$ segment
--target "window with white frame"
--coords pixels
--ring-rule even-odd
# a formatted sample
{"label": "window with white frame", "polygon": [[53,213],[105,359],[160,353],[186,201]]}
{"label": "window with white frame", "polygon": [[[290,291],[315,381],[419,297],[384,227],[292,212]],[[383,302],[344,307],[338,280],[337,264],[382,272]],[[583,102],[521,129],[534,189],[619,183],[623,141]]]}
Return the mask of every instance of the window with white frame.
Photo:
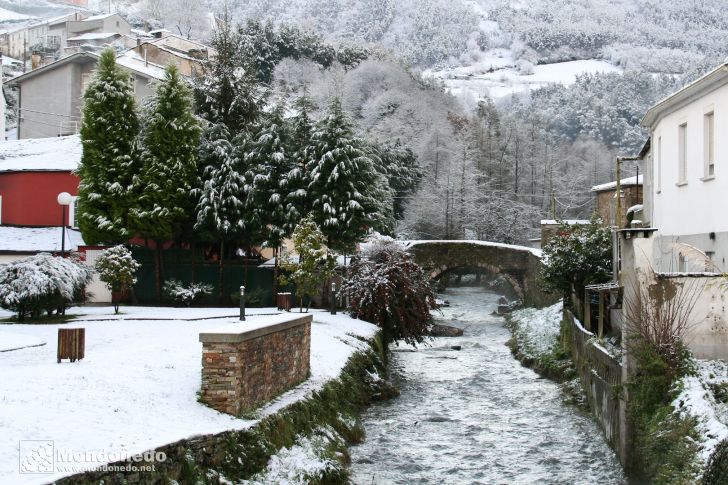
{"label": "window with white frame", "polygon": [[657,194],[661,192],[662,168],[662,140],[661,136],[657,138],[656,163],[656,186]]}
{"label": "window with white frame", "polygon": [[678,129],[678,184],[682,185],[687,183],[687,123],[682,123]]}
{"label": "window with white frame", "polygon": [[715,176],[715,131],[714,112],[709,112],[704,115],[704,163],[705,161],[704,174],[705,178],[709,178]]}
{"label": "window with white frame", "polygon": [[68,219],[67,224],[73,228],[78,228],[78,196],[73,196],[72,199],[70,206],[69,204]]}

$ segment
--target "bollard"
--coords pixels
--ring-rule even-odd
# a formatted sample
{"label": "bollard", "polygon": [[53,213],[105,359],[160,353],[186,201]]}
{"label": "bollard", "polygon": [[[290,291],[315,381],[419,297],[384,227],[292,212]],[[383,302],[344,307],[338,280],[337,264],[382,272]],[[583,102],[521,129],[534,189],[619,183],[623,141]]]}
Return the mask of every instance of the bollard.
{"label": "bollard", "polygon": [[240,321],[244,321],[246,320],[245,315],[245,286],[240,286]]}
{"label": "bollard", "polygon": [[332,281],[331,286],[331,294],[330,298],[331,308],[331,313],[332,315],[336,315],[336,283]]}

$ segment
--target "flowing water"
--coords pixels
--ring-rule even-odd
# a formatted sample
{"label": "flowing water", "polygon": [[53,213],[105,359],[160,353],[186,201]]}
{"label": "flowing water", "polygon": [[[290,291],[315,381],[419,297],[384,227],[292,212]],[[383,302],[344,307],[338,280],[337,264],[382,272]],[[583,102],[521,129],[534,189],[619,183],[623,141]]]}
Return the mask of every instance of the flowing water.
{"label": "flowing water", "polygon": [[[561,391],[555,383],[541,378],[514,359],[505,344],[511,336],[501,317],[491,315],[495,308],[498,295],[478,288],[453,288],[441,296],[449,300],[452,306],[444,309],[438,323],[462,327],[465,335],[455,338],[436,338],[429,347],[421,347],[416,352],[398,351],[392,357],[392,373],[401,391],[400,397],[372,406],[362,417],[367,436],[364,443],[351,449],[353,482],[360,484],[623,484],[627,481],[614,454],[608,447],[594,421],[573,406],[564,403]],[[461,351],[449,350],[452,345],[462,345]]]}

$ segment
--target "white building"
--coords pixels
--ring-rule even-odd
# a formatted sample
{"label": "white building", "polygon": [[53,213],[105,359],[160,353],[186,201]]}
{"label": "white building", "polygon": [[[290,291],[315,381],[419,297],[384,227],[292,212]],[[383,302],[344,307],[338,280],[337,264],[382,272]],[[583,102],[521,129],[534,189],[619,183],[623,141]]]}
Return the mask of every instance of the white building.
{"label": "white building", "polygon": [[[728,216],[726,203],[728,191],[728,130],[728,62],[658,103],[648,111],[642,123],[650,132],[652,143],[651,157],[645,164],[646,174],[643,217],[658,230],[655,236],[656,262],[660,271],[710,271],[725,272],[728,268]],[[707,256],[707,263],[691,256],[692,246]]]}
{"label": "white building", "polygon": [[728,71],[726,62],[701,78],[661,101],[647,111],[642,123],[650,131],[651,149],[644,156],[644,203],[641,217],[646,227],[620,230],[621,263],[620,282],[624,287],[625,324],[636,319],[631,316],[630,305],[660,308],[673,302],[680,302],[680,308],[690,310],[685,321],[690,325],[683,339],[696,357],[728,359],[728,280],[724,275],[728,267],[728,145]]}

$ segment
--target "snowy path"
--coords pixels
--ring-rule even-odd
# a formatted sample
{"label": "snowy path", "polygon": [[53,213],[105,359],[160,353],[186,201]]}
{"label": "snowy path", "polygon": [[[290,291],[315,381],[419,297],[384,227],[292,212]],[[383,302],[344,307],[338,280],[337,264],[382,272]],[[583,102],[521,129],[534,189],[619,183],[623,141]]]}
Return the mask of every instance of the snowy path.
{"label": "snowy path", "polygon": [[[22,339],[48,342],[52,344],[0,353],[0,429],[4,433],[0,445],[0,484],[46,483],[67,473],[33,475],[19,474],[18,448],[20,440],[53,440],[56,450],[75,452],[103,451],[136,453],[191,436],[249,427],[256,421],[238,419],[215,411],[197,402],[201,368],[201,345],[198,341],[198,333],[238,321],[230,317],[194,321],[172,320],[134,320],[130,318],[206,318],[233,314],[235,309],[124,308],[126,321],[99,321],[111,317],[108,308],[80,308],[89,320],[67,324],[67,327],[83,326],[86,330],[86,359],[76,363],[56,363],[56,336],[59,325],[0,325],[0,342]],[[372,337],[377,329],[373,325],[341,315],[333,316],[323,312],[314,312],[312,331],[311,378],[264,408],[261,415],[269,414],[321,387],[328,380],[337,377],[348,359],[356,350],[365,348],[366,344],[351,336]],[[259,313],[270,313],[273,309],[261,309]]]}

